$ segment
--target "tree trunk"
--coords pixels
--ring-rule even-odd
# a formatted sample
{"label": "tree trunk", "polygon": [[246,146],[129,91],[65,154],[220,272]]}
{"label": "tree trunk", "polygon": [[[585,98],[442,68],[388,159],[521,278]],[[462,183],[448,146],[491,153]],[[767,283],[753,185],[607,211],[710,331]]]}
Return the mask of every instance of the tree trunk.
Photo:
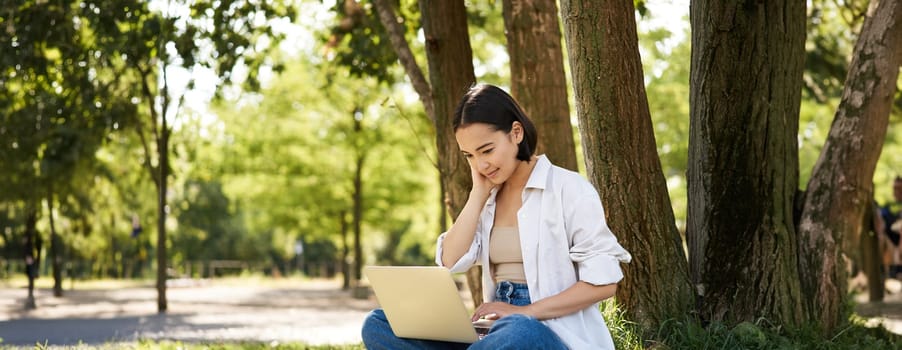
{"label": "tree trunk", "polygon": [[347,239],[348,224],[347,222],[346,213],[343,209],[339,214],[340,224],[341,240],[342,244],[341,265],[343,277],[342,290],[350,290],[350,267],[348,263],[348,259],[350,252],[349,245]]}
{"label": "tree trunk", "polygon": [[168,148],[170,130],[165,116],[165,112],[167,104],[164,102],[164,115],[162,118],[160,133],[157,143],[159,162],[157,169],[159,172],[157,179],[158,211],[157,209],[158,219],[157,225],[158,230],[157,241],[157,279],[156,284],[158,295],[158,313],[164,313],[168,310],[168,305],[166,293],[167,269],[167,250],[166,229],[165,225],[167,212],[167,205],[166,196],[168,188],[167,184],[169,175]]}
{"label": "tree trunk", "polygon": [[52,187],[50,187],[48,193],[47,201],[51,240],[51,244],[49,252],[54,281],[53,290],[53,295],[56,297],[63,297],[62,278],[62,257],[61,252],[63,248],[62,245],[63,244],[57,232],[54,217],[54,193]]}
{"label": "tree trunk", "polygon": [[797,138],[804,56],[806,12],[805,2],[788,0],[765,2],[740,1],[732,2],[697,0],[691,6],[692,51],[690,81],[690,132],[688,180],[688,214],[687,233],[692,281],[695,285],[700,314],[703,319],[731,323],[756,320],[761,316],[776,324],[798,327],[805,318],[798,278],[798,254],[793,205],[798,186],[798,151]]}
{"label": "tree trunk", "polygon": [[537,154],[545,154],[554,164],[574,171],[578,171],[570,114],[561,43],[561,32],[555,0],[503,0],[503,11],[508,53],[510,57],[511,85],[511,93],[533,122],[539,131],[538,135]]}
{"label": "tree trunk", "polygon": [[609,225],[622,244],[633,256],[632,264],[623,267],[625,276],[617,291],[617,300],[625,309],[629,319],[636,321],[646,330],[653,331],[663,321],[688,314],[692,301],[686,258],[675,222],[655,142],[643,79],[633,5],[631,1],[603,2],[562,0],[561,5],[583,146],[589,179],[599,191],[606,208]]}
{"label": "tree trunk", "polygon": [[[446,193],[449,214],[456,219],[467,200],[471,183],[469,168],[459,151],[452,129],[452,119],[455,108],[464,94],[475,82],[474,69],[472,63],[472,51],[469,39],[465,6],[463,0],[424,0],[419,2],[423,24],[429,76],[435,114],[434,120],[439,168]],[[467,272],[468,280],[474,303],[480,305],[482,297],[480,274],[478,267]]]}
{"label": "tree trunk", "polygon": [[826,141],[809,182],[799,229],[799,243],[802,257],[800,268],[803,294],[813,317],[828,335],[844,321],[843,313],[846,297],[847,274],[842,257],[842,243],[845,235],[858,236],[862,216],[867,206],[871,205],[872,178],[886,133],[902,57],[902,4],[897,1],[880,1],[872,6],[865,20],[854,51],[842,98]]}
{"label": "tree trunk", "polygon": [[355,162],[355,173],[353,181],[354,192],[353,193],[353,207],[352,220],[354,247],[353,284],[357,286],[361,278],[363,261],[362,254],[361,236],[363,208],[363,194],[362,171],[365,161],[365,156],[361,154],[357,154]]}
{"label": "tree trunk", "polygon": [[865,211],[862,222],[862,231],[860,245],[861,269],[867,278],[869,297],[869,302],[880,302],[884,300],[885,273],[882,268],[882,250],[880,246],[880,236],[881,232],[879,228],[883,226],[882,220],[878,220],[879,215],[876,203],[872,202],[865,206]]}
{"label": "tree trunk", "polygon": [[385,28],[392,46],[407,74],[415,91],[416,91],[428,118],[435,123],[435,114],[432,94],[430,86],[416,61],[414,56],[405,38],[405,28],[397,19],[394,9],[389,0],[372,0],[377,12],[381,23]]}
{"label": "tree trunk", "polygon": [[28,287],[27,298],[24,306],[26,310],[36,309],[36,304],[34,296],[34,289],[35,281],[39,267],[40,245],[40,237],[36,230],[37,212],[33,206],[29,205],[29,209],[25,222],[25,245],[24,243],[25,270],[28,281]]}

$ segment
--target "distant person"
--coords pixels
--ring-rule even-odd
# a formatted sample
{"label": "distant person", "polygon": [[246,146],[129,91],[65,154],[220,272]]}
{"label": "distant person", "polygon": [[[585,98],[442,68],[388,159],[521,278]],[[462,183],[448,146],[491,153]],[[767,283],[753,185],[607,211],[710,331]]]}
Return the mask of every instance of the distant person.
{"label": "distant person", "polygon": [[891,278],[899,278],[898,274],[902,273],[902,251],[900,251],[900,233],[902,233],[902,217],[899,216],[902,214],[902,177],[896,176],[893,182],[893,201],[887,204],[881,208],[880,213],[884,224],[883,227],[884,236],[889,240],[888,248],[885,252],[885,263],[888,264],[888,276]]}
{"label": "distant person", "polygon": [[474,265],[482,265],[483,304],[475,310],[471,320],[487,319],[496,320],[485,337],[471,345],[467,344],[400,338],[394,336],[382,309],[374,310],[365,321],[362,332],[367,349],[415,349],[438,348],[503,349],[614,349],[612,337],[598,309],[598,302],[613,296],[623,275],[620,264],[631,261],[631,255],[619,244],[606,223],[604,210],[596,189],[579,174],[553,165],[544,155],[536,156],[537,130],[508,92],[491,85],[476,85],[465,94],[455,113],[452,130],[462,153],[468,159],[473,185],[467,202],[451,229],[438,237],[436,259],[437,265],[449,267],[452,272],[464,272]]}

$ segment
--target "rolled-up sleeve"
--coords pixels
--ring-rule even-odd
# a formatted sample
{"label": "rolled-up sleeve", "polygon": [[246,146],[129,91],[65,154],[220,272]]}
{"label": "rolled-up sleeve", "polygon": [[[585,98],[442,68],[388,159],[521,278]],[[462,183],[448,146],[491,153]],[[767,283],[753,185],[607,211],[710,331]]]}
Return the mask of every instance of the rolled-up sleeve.
{"label": "rolled-up sleeve", "polygon": [[[480,255],[481,243],[480,235],[476,234],[468,250],[454,265],[449,268],[452,273],[459,273],[466,272],[471,267],[476,264]],[[442,263],[443,243],[447,232],[440,234],[437,241],[435,262],[438,266],[447,267]]]}
{"label": "rolled-up sleeve", "polygon": [[578,279],[594,285],[603,285],[617,283],[623,278],[623,273],[619,263],[627,263],[631,262],[631,256],[618,242],[606,223],[603,207],[596,191],[589,184],[589,188],[582,190],[582,195],[565,210],[569,227],[571,246],[569,253],[571,260],[577,265]]}

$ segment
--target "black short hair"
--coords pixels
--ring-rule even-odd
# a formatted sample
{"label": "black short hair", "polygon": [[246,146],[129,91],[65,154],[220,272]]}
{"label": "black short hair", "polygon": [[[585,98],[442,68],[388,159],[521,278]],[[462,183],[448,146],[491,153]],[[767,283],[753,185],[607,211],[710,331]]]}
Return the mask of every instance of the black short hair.
{"label": "black short hair", "polygon": [[460,101],[453,117],[452,125],[454,133],[460,128],[475,123],[483,123],[488,124],[498,130],[510,133],[514,121],[520,122],[523,128],[524,136],[518,147],[517,159],[523,161],[529,161],[535,152],[537,140],[537,132],[533,124],[513,98],[502,89],[490,84],[478,84],[470,88]]}

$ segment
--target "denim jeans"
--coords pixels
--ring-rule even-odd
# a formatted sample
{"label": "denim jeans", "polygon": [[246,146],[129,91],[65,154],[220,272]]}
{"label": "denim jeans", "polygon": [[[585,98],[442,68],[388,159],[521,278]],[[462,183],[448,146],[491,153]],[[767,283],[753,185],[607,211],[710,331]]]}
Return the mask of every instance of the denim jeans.
{"label": "denim jeans", "polygon": [[[535,318],[518,314],[511,315],[497,320],[484,338],[472,344],[404,338],[400,338],[394,335],[382,309],[375,309],[367,316],[362,329],[362,338],[367,349],[514,349],[568,349],[562,340],[550,329]],[[531,303],[528,291],[527,285],[503,281],[497,284],[495,295],[495,301],[508,303],[519,306],[524,306]]]}

